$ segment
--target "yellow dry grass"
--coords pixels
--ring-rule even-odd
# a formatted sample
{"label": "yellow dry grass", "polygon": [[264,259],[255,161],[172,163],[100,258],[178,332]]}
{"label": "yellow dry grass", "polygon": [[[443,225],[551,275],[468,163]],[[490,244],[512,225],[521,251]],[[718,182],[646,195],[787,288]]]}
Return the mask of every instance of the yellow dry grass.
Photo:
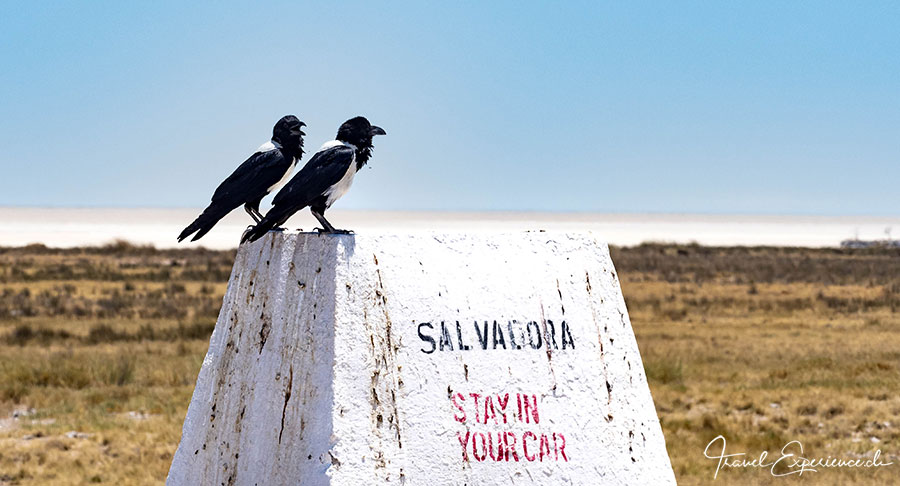
{"label": "yellow dry grass", "polygon": [[[900,383],[900,316],[895,311],[891,276],[882,278],[863,272],[855,280],[831,283],[831,274],[848,266],[857,270],[877,264],[898,265],[900,256],[889,254],[887,264],[877,257],[812,250],[800,251],[783,263],[790,268],[811,258],[820,262],[789,278],[775,271],[769,279],[757,274],[777,250],[759,251],[768,257],[755,258],[738,250],[715,250],[685,247],[678,253],[653,245],[616,251],[622,285],[673,465],[679,484],[775,485],[802,482],[819,485],[873,484],[877,485],[900,484],[900,397],[896,392]],[[794,439],[801,442],[805,457],[869,458],[880,448],[884,462],[895,462],[894,466],[871,469],[860,468],[822,469],[799,476],[775,477],[765,468],[727,468],[714,480],[717,462],[703,457],[707,444],[720,434],[727,439],[727,453],[747,452],[750,460],[768,450],[770,462],[779,457],[781,448]],[[655,269],[638,269],[657,252],[669,252]],[[675,266],[683,272],[670,273]]]}
{"label": "yellow dry grass", "polygon": [[[900,315],[900,254],[887,250],[853,252],[772,248],[722,249],[687,246],[647,245],[613,251],[676,476],[681,484],[900,484],[900,395]],[[180,436],[181,426],[225,286],[234,253],[199,250],[160,251],[121,243],[104,248],[54,250],[38,247],[0,250],[0,485],[162,484]],[[702,455],[708,441],[724,434],[730,452],[775,453],[790,440],[801,440],[807,457],[869,457],[876,448],[897,465],[878,469],[841,469],[777,478],[760,469],[725,469],[714,482],[715,463]]]}

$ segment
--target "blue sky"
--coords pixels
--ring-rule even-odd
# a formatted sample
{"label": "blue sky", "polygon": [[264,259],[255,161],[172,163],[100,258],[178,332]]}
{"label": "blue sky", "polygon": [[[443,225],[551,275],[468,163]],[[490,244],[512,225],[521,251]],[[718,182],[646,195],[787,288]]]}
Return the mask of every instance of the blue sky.
{"label": "blue sky", "polygon": [[375,157],[336,207],[367,209],[509,210],[900,215],[900,2],[359,2],[210,3],[160,2],[5,2],[0,5],[0,205],[204,207],[216,185],[270,136],[272,124],[283,114],[294,113],[308,124],[307,147],[313,149],[332,138],[341,121],[361,113],[389,132],[376,140]]}

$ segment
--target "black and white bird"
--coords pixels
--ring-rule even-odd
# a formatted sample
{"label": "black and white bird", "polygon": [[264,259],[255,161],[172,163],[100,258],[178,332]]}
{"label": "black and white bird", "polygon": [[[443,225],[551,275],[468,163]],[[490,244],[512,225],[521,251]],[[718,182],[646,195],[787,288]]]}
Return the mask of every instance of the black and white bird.
{"label": "black and white bird", "polygon": [[296,165],[303,155],[303,138],[305,134],[301,128],[306,125],[294,115],[288,115],[281,118],[274,126],[272,139],[263,145],[218,186],[213,195],[209,206],[189,225],[178,236],[179,242],[196,232],[191,241],[196,241],[205,235],[223,217],[242,204],[249,215],[258,223],[264,218],[259,212],[260,201],[267,195],[281,186],[288,180]]}
{"label": "black and white bird", "polygon": [[264,218],[242,236],[242,242],[258,240],[271,229],[278,227],[299,210],[309,206],[313,215],[323,227],[321,233],[349,233],[349,231],[336,229],[324,218],[324,213],[332,204],[349,190],[355,175],[368,161],[372,153],[374,136],[387,134],[382,128],[371,125],[366,118],[359,116],[346,121],[340,126],[335,140],[325,143],[301,170],[278,192],[273,200],[273,206]]}

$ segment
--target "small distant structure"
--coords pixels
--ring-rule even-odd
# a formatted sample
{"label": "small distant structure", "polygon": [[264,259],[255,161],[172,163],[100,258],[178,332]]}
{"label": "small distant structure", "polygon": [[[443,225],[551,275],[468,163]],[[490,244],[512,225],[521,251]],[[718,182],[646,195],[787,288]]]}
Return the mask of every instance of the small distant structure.
{"label": "small distant structure", "polygon": [[892,227],[886,227],[884,231],[886,238],[883,240],[859,240],[858,230],[857,230],[853,239],[848,239],[844,240],[840,243],[841,248],[848,249],[886,248],[900,248],[900,240],[896,240],[891,238]]}

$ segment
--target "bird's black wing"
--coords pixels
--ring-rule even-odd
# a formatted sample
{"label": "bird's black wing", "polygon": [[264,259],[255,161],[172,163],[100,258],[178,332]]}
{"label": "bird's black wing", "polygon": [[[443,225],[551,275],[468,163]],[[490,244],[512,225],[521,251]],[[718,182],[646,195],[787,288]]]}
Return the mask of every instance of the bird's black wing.
{"label": "bird's black wing", "polygon": [[209,205],[189,226],[184,229],[178,237],[178,242],[196,232],[193,242],[202,237],[222,218],[237,207],[248,202],[259,200],[267,194],[269,188],[281,179],[290,166],[290,161],[286,159],[280,150],[276,149],[255,153],[246,160],[216,188]]}
{"label": "bird's black wing", "polygon": [[270,187],[277,183],[284,175],[290,166],[291,161],[286,159],[280,149],[275,149],[267,151],[255,153],[245,161],[227,178],[218,186],[212,197],[212,202],[232,205],[232,209],[246,202],[265,195]]}
{"label": "bird's black wing", "polygon": [[312,203],[314,199],[321,195],[329,188],[340,181],[350,167],[354,157],[354,149],[345,145],[339,145],[319,152],[278,192],[273,200],[273,209],[281,207],[292,208],[296,211]]}
{"label": "bird's black wing", "polygon": [[242,241],[254,241],[276,226],[280,225],[296,212],[311,204],[331,187],[341,180],[353,163],[354,157],[354,149],[345,145],[340,145],[317,152],[300,171],[278,192],[273,200],[273,206],[256,226],[244,235]]}

